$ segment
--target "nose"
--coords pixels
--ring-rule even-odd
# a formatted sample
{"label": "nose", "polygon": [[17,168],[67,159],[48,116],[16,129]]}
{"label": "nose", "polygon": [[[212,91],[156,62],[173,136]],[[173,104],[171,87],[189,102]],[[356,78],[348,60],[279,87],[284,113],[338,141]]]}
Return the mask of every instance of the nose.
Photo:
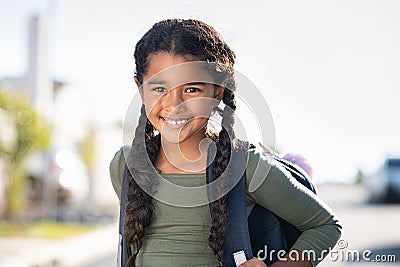
{"label": "nose", "polygon": [[171,113],[171,112],[176,114],[186,110],[185,103],[183,95],[182,90],[181,90],[177,88],[176,89],[172,89],[170,90],[163,96],[162,101],[164,107],[167,111]]}

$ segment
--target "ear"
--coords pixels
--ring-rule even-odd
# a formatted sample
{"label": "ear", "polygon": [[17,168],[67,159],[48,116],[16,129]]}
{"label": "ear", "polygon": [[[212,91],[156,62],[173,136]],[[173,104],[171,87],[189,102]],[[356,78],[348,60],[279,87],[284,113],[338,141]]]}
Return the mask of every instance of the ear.
{"label": "ear", "polygon": [[143,103],[144,101],[144,97],[142,84],[140,83],[137,76],[134,76],[134,79],[139,91],[140,96],[142,100]]}
{"label": "ear", "polygon": [[214,95],[215,99],[220,100],[224,99],[223,98],[224,91],[224,87],[220,86],[216,86],[215,89]]}

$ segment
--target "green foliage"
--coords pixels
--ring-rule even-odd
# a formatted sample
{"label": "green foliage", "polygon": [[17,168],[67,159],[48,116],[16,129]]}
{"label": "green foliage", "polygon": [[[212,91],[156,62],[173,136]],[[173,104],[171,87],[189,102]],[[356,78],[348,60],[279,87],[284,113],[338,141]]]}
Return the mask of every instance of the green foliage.
{"label": "green foliage", "polygon": [[23,96],[0,89],[0,160],[5,163],[6,174],[9,178],[8,185],[6,189],[6,209],[7,216],[14,220],[23,207],[23,193],[25,185],[25,177],[23,169],[25,159],[34,151],[46,149],[50,145],[51,133],[51,128],[47,122],[40,116],[37,113]]}
{"label": "green foliage", "polygon": [[6,149],[1,139],[0,140],[0,158],[7,158],[14,164],[22,163],[25,158],[31,153],[36,150],[42,150],[48,147],[50,143],[51,133],[51,128],[42,117],[39,116],[26,99],[22,96],[0,89],[0,111],[8,115],[12,120],[13,125],[7,126],[14,128],[15,136],[14,141],[12,146]]}
{"label": "green foliage", "polygon": [[94,166],[95,161],[96,145],[96,136],[94,126],[90,125],[89,124],[87,132],[85,136],[79,145],[79,149],[82,159],[87,167],[89,168],[87,169],[92,169]]}
{"label": "green foliage", "polygon": [[363,182],[364,178],[364,173],[359,169],[358,169],[356,174],[354,178],[354,183],[357,184],[361,184]]}
{"label": "green foliage", "polygon": [[25,185],[25,173],[22,167],[23,166],[12,166],[10,173],[11,180],[8,187],[6,189],[5,196],[6,194],[7,204],[7,209],[11,216],[15,217],[17,213],[23,209],[23,205],[22,196],[24,191]]}

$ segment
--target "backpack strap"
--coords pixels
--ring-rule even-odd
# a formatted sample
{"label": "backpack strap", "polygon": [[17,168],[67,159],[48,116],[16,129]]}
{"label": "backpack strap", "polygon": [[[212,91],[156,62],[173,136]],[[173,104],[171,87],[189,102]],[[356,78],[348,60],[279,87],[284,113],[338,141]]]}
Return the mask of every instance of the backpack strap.
{"label": "backpack strap", "polygon": [[124,230],[126,214],[125,209],[127,203],[128,183],[127,175],[128,169],[125,163],[124,173],[122,179],[122,188],[120,198],[120,206],[119,227],[119,240],[118,253],[117,266],[120,267],[125,267],[128,259],[128,248],[124,238]]}
{"label": "backpack strap", "polygon": [[295,179],[314,193],[317,194],[316,189],[311,181],[311,178],[307,172],[297,165],[289,161],[274,155],[273,158],[276,161],[287,170],[288,170]]}
{"label": "backpack strap", "polygon": [[[229,165],[232,166],[232,172],[239,174],[243,171],[243,174],[239,181],[228,194],[228,209],[229,223],[227,233],[224,239],[224,252],[221,266],[233,267],[236,266],[234,254],[235,252],[243,251],[246,258],[244,261],[253,258],[249,233],[247,217],[246,198],[246,172],[245,172],[247,161],[247,151],[241,150],[240,151],[232,153],[232,158],[233,162]],[[210,155],[215,155],[212,150],[214,146],[210,146],[207,159],[207,167],[206,171],[207,175],[207,184],[209,184],[216,180],[216,178],[212,170],[213,163]],[[209,203],[211,215],[214,203]],[[212,191],[209,186],[208,189],[209,196]]]}

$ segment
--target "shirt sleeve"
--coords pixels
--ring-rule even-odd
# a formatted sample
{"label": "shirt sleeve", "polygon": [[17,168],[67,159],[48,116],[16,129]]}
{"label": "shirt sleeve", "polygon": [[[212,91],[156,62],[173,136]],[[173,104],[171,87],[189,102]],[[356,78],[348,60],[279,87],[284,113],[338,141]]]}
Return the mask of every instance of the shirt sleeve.
{"label": "shirt sleeve", "polygon": [[[314,267],[328,254],[328,251],[334,247],[341,236],[342,226],[338,218],[330,207],[319,197],[301,184],[286,170],[270,159],[261,157],[256,152],[250,152],[248,166],[246,171],[247,177],[248,195],[251,200],[266,208],[293,225],[302,232],[300,236],[291,249],[297,249],[303,252],[311,261]],[[256,179],[258,187],[256,189],[250,185],[253,179]]]}
{"label": "shirt sleeve", "polygon": [[116,194],[117,194],[118,198],[120,199],[122,188],[122,181],[125,164],[125,162],[124,149],[128,148],[126,145],[125,147],[121,147],[115,154],[113,158],[110,163],[109,169],[111,180],[112,185]]}

